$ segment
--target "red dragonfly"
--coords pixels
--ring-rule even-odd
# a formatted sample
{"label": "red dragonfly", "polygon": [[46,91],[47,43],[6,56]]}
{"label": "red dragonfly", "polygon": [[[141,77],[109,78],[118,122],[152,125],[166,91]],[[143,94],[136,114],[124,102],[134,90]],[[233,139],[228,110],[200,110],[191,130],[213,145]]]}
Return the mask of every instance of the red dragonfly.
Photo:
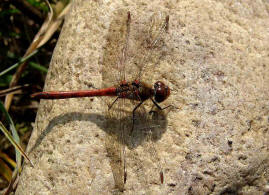
{"label": "red dragonfly", "polygon": [[[110,26],[110,33],[107,38],[107,44],[104,56],[103,69],[103,84],[105,88],[90,90],[68,91],[52,91],[35,93],[31,95],[32,98],[41,99],[59,99],[84,97],[107,96],[115,96],[116,98],[113,102],[108,104],[108,114],[111,119],[119,118],[123,119],[125,115],[122,110],[126,107],[124,99],[128,99],[132,102],[138,102],[132,108],[132,123],[130,128],[123,121],[112,124],[112,119],[108,124],[108,128],[115,128],[118,133],[113,139],[110,137],[107,142],[107,149],[109,154],[117,155],[111,158],[111,166],[115,168],[114,173],[113,172],[116,187],[123,192],[127,177],[125,154],[126,136],[127,128],[131,129],[129,131],[132,135],[135,125],[135,116],[142,104],[147,100],[151,100],[153,104],[160,110],[163,110],[169,107],[175,107],[171,105],[162,108],[159,104],[167,99],[170,94],[170,88],[161,81],[157,81],[152,87],[145,82],[141,82],[142,75],[148,65],[148,63],[154,61],[154,56],[152,57],[153,50],[156,50],[157,55],[158,55],[164,44],[163,36],[168,30],[169,16],[162,13],[155,14],[150,19],[150,24],[146,39],[142,41],[144,43],[133,43],[134,47],[138,47],[143,52],[142,57],[131,57],[133,56],[129,50],[129,39],[136,40],[136,37],[141,35],[131,34],[130,23],[131,25],[131,15],[129,11],[120,10],[115,15],[115,17]],[[119,84],[108,87],[111,82],[111,78],[115,77],[116,74],[120,75],[115,79]],[[132,80],[127,81],[127,73],[132,72],[136,68],[136,73],[131,76]],[[164,178],[162,170],[160,170],[160,180],[163,184]],[[135,64],[128,69],[127,64],[131,63]],[[110,63],[114,63],[115,67],[109,68]],[[128,53],[131,59],[127,61]],[[148,147],[153,147],[153,142],[147,145],[152,145]],[[119,142],[119,146],[112,142]],[[141,34],[146,34],[142,29]],[[117,151],[120,147],[122,151]],[[121,56],[117,56],[120,52]],[[159,56],[155,56],[155,60]],[[117,101],[118,106],[115,105]],[[118,109],[111,109],[115,107]],[[127,15],[127,21],[125,15]],[[117,100],[122,99],[122,101]]]}

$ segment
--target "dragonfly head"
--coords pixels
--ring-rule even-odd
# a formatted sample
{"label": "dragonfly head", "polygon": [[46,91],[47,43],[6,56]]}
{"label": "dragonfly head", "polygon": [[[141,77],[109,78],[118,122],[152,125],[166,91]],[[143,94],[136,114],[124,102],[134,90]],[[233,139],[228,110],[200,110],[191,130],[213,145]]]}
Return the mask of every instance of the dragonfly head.
{"label": "dragonfly head", "polygon": [[168,98],[170,94],[170,88],[163,83],[164,82],[158,81],[154,84],[154,97],[155,101],[159,103],[162,102]]}

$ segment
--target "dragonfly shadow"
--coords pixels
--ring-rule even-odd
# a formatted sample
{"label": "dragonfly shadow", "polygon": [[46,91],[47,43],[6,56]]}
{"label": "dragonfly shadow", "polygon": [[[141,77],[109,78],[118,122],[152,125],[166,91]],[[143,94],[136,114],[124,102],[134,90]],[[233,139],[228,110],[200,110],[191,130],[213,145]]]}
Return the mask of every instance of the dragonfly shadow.
{"label": "dragonfly shadow", "polygon": [[[76,112],[71,112],[61,115],[57,116],[51,120],[45,129],[41,133],[38,137],[33,146],[29,149],[28,153],[30,153],[40,145],[45,137],[52,131],[55,130],[54,127],[64,125],[72,121],[89,121],[93,122],[104,131],[109,135],[113,135],[116,139],[115,141],[121,141],[122,136],[124,136],[124,143],[127,147],[131,149],[136,147],[143,143],[148,138],[147,134],[150,133],[152,141],[156,141],[160,139],[162,135],[166,130],[167,122],[166,116],[163,112],[143,113],[143,117],[139,116],[141,115],[135,117],[134,129],[131,134],[132,125],[131,124],[132,119],[128,116],[121,119],[109,118],[101,114],[84,113]],[[124,130],[124,134],[121,133],[120,125],[125,125]],[[114,126],[116,128],[110,128]],[[117,126],[114,125],[117,124]]]}
{"label": "dragonfly shadow", "polygon": [[114,140],[126,146],[130,149],[134,149],[145,142],[155,142],[159,140],[165,132],[167,128],[167,119],[166,114],[162,111],[155,111],[150,113],[146,112],[140,112],[136,113],[134,120],[134,125],[133,122],[133,117],[129,115],[120,119],[113,118],[106,118],[105,126],[104,131],[110,136],[114,137]]}
{"label": "dragonfly shadow", "polygon": [[102,121],[104,117],[101,115],[90,114],[77,112],[68,112],[70,113],[62,114],[60,115],[55,117],[51,120],[49,122],[45,129],[43,130],[36,140],[34,145],[30,148],[29,153],[30,153],[40,145],[45,137],[52,131],[55,130],[54,127],[64,125],[72,121],[98,121],[97,117],[100,117],[101,122]]}

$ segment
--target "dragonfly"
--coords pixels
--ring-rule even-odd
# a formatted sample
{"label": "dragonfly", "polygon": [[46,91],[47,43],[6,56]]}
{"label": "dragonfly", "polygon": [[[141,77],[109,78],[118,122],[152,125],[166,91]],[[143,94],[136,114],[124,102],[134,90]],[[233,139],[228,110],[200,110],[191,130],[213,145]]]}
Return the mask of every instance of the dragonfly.
{"label": "dragonfly", "polygon": [[[140,33],[136,34],[131,28],[132,21],[130,12],[125,10],[118,10],[110,25],[109,32],[107,36],[107,44],[104,51],[103,64],[103,88],[99,89],[82,90],[74,91],[48,91],[35,93],[30,96],[36,99],[59,99],[89,97],[108,97],[110,100],[106,100],[108,108],[106,115],[108,116],[107,125],[111,132],[106,141],[107,152],[111,159],[111,166],[114,170],[113,174],[115,182],[115,187],[123,192],[127,179],[127,172],[125,156],[126,154],[127,137],[133,134],[136,124],[136,117],[141,111],[142,104],[148,100],[159,110],[163,110],[170,107],[177,108],[172,105],[162,107],[160,103],[164,102],[170,96],[171,90],[163,81],[157,80],[153,86],[143,81],[143,75],[146,71],[150,72],[152,68],[156,68],[157,64],[157,60],[161,57],[163,48],[165,44],[164,37],[168,31],[169,21],[169,15],[161,12],[153,14],[149,19],[149,23],[141,27],[136,27]],[[155,158],[159,159],[153,142],[149,141],[147,145]],[[158,162],[160,182],[163,184],[164,180],[164,175],[160,164]],[[145,140],[152,140],[152,131],[149,130],[146,135],[149,138]],[[147,124],[140,129],[151,129],[151,127]],[[123,120],[127,117],[132,119],[130,123]],[[125,107],[130,107],[129,112],[124,111]],[[115,97],[115,100],[111,103],[111,97]],[[131,45],[135,48],[133,50],[129,49]],[[138,41],[140,36],[143,40]],[[128,116],[131,111],[131,117]]]}

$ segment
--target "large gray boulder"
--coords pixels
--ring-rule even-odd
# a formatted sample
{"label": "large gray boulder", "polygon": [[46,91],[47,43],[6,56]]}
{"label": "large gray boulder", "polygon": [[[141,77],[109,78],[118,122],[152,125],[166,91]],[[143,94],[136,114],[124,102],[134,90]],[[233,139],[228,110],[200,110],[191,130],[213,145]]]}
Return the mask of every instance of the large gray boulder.
{"label": "large gray boulder", "polygon": [[[152,83],[158,80],[165,82],[171,89],[170,97],[159,105],[166,106],[172,104],[179,107],[162,113],[156,113],[158,120],[150,115],[147,120],[149,126],[143,127],[144,121],[135,126],[134,136],[125,135],[125,156],[127,175],[127,184],[123,185],[123,168],[122,153],[116,154],[122,147],[120,140],[120,133],[112,132],[110,128],[118,124],[125,124],[130,127],[126,121],[131,121],[131,108],[119,119],[114,115],[114,121],[106,114],[107,107],[104,103],[105,98],[86,98],[59,100],[41,100],[33,133],[29,142],[27,151],[35,165],[34,169],[26,162],[15,194],[111,194],[124,189],[125,194],[263,194],[268,191],[269,171],[268,131],[269,121],[269,1],[108,1],[91,1],[75,0],[67,17],[53,55],[44,90],[69,90],[88,89],[91,85],[100,89],[107,80],[116,80],[111,76],[116,72],[114,68],[123,47],[126,33],[127,11],[131,12],[130,36],[126,66],[131,66],[135,69],[146,55],[146,67],[141,78]],[[162,22],[167,14],[170,18],[168,31],[163,33],[149,58],[146,54],[152,49],[147,47],[148,29],[155,30],[150,28],[152,19],[159,16]],[[147,115],[152,104],[149,100],[145,105],[143,115]],[[146,128],[153,129],[153,137],[142,133]],[[164,174],[163,185],[160,180],[160,171]],[[152,137],[151,141],[143,136]],[[128,69],[127,76],[133,69]]]}

